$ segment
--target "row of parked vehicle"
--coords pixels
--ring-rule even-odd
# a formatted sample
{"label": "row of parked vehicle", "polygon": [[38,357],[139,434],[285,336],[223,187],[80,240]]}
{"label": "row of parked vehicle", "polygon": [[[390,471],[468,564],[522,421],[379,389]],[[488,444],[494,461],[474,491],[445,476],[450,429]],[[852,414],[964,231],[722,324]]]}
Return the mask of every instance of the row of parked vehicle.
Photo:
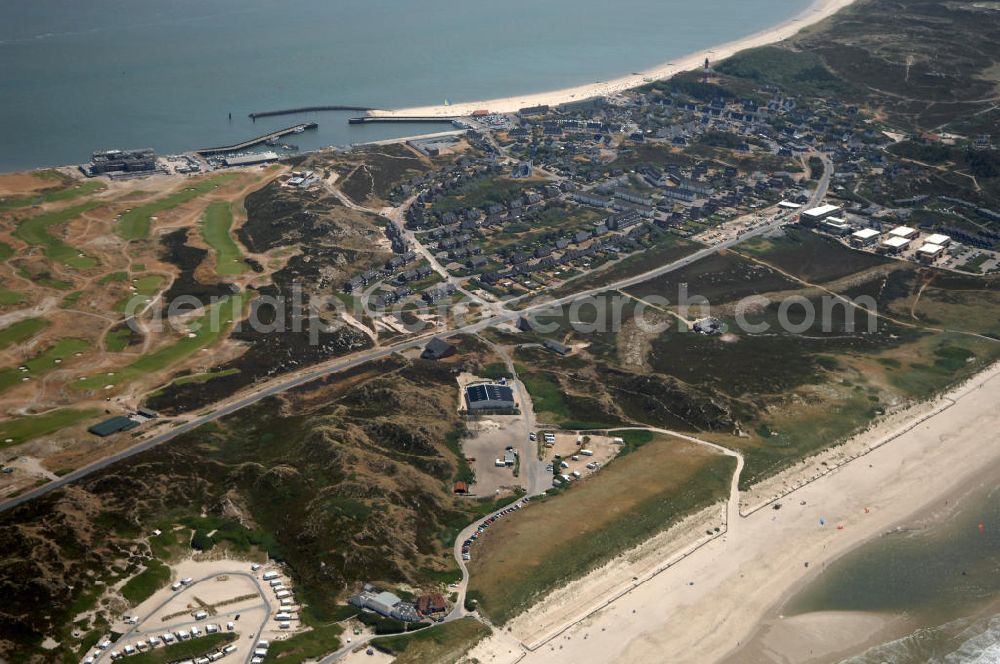
{"label": "row of parked vehicle", "polygon": [[[174,632],[165,632],[158,636],[151,636],[147,639],[124,645],[121,650],[110,650],[108,654],[111,660],[116,660],[139,653],[148,651],[161,646],[168,646],[175,643],[190,640],[208,634],[217,633],[222,630],[218,625],[210,624],[205,626],[205,631],[196,626],[189,629],[181,629]],[[207,664],[216,661],[236,650],[236,646],[231,644],[197,660],[193,660],[191,664]],[[108,650],[111,646],[111,640],[105,640],[97,644],[98,651]],[[100,652],[83,659],[83,664],[95,664]],[[234,630],[234,624],[229,622],[226,628],[230,631]]]}
{"label": "row of parked vehicle", "polygon": [[530,497],[525,497],[517,502],[499,511],[482,522],[471,536],[463,542],[462,551],[463,560],[471,560],[471,544],[494,523],[499,519],[521,508],[523,504],[527,503]]}

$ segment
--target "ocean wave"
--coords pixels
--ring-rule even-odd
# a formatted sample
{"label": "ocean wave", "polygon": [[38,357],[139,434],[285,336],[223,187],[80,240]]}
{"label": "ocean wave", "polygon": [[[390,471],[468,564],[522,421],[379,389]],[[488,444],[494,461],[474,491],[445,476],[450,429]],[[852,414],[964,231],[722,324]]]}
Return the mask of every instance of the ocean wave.
{"label": "ocean wave", "polygon": [[919,629],[902,638],[873,647],[856,656],[843,660],[840,664],[1000,664],[1000,613],[983,619],[962,618],[939,626]]}

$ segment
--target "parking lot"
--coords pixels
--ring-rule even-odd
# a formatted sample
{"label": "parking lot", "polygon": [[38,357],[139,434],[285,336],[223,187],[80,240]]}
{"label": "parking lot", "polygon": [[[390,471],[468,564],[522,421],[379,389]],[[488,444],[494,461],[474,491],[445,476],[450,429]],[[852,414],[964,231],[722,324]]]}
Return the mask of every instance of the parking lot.
{"label": "parking lot", "polygon": [[[620,448],[613,437],[570,433],[550,433],[551,443],[546,441],[544,431],[540,436],[548,471],[553,472],[558,464],[561,477],[554,479],[553,484],[557,486],[580,479],[598,470],[617,455]],[[557,485],[555,479],[560,480]]]}
{"label": "parking lot", "polygon": [[[111,626],[112,631],[123,635],[112,644],[103,638],[88,658],[92,664],[114,660],[126,662],[134,654],[179,643],[205,640],[204,654],[193,661],[197,664],[222,660],[236,662],[260,662],[266,659],[266,649],[261,644],[283,639],[299,629],[298,612],[289,580],[277,567],[230,560],[198,561],[189,559],[173,566],[171,584],[159,590]],[[232,641],[223,642],[219,635],[233,634]]]}

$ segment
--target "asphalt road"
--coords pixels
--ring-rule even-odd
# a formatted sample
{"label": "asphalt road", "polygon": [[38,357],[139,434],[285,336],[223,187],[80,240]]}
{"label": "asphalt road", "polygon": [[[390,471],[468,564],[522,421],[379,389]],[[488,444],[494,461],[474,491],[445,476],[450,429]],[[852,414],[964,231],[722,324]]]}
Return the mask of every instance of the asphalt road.
{"label": "asphalt road", "polygon": [[[158,446],[203,425],[236,412],[267,398],[341,371],[406,350],[421,346],[433,336],[475,333],[504,322],[509,322],[525,314],[539,313],[608,291],[622,289],[686,267],[721,250],[734,246],[750,238],[771,232],[785,223],[792,213],[777,215],[774,220],[748,232],[715,245],[707,246],[690,255],[632,277],[516,310],[509,310],[499,305],[491,309],[496,313],[478,322],[454,329],[429,332],[391,346],[372,349],[347,358],[340,358],[316,365],[311,369],[289,376],[278,378],[221,404],[206,413],[185,421],[170,430],[153,436],[127,449],[102,459],[1,503],[0,514],[70,484],[119,462]],[[809,205],[815,205],[825,197],[833,171],[832,163],[826,155],[818,154],[823,161],[824,171]]]}

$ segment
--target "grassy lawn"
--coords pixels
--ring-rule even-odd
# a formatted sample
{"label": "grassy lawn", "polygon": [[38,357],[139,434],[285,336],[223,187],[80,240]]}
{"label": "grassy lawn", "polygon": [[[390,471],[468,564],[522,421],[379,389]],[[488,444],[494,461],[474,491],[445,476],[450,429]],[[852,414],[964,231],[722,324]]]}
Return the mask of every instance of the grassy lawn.
{"label": "grassy lawn", "polygon": [[167,664],[171,662],[196,658],[214,651],[236,639],[236,633],[218,633],[216,634],[207,634],[197,638],[129,656],[126,660],[131,664]]}
{"label": "grassy lawn", "polygon": [[525,385],[532,400],[533,408],[541,421],[572,429],[601,428],[618,424],[618,419],[610,416],[602,409],[597,407],[593,399],[565,393],[558,383],[549,375],[543,372],[534,371],[523,374],[519,373],[519,377]]}
{"label": "grassy lawn", "polygon": [[53,345],[20,365],[27,367],[28,371],[24,372],[15,367],[11,367],[0,370],[0,393],[20,383],[24,377],[36,378],[45,373],[55,368],[65,359],[78,352],[82,352],[90,348],[90,342],[80,339],[67,338],[59,340]]}
{"label": "grassy lawn", "polygon": [[100,205],[97,201],[83,204],[29,218],[19,223],[14,235],[31,245],[45,247],[45,255],[52,260],[79,269],[88,269],[97,265],[97,259],[82,254],[76,249],[66,244],[49,234],[49,227],[64,223]]}
{"label": "grassy lawn", "polygon": [[0,242],[0,260],[5,261],[10,258],[14,256],[16,252],[14,250],[10,245],[4,242]]}
{"label": "grassy lawn", "polygon": [[126,349],[132,336],[132,331],[124,327],[122,328],[110,331],[105,335],[104,344],[105,349],[109,352],[120,352]]}
{"label": "grassy lawn", "polygon": [[24,301],[25,299],[24,295],[18,292],[0,287],[0,306],[18,304]]}
{"label": "grassy lawn", "polygon": [[29,318],[14,323],[0,331],[0,351],[12,345],[24,342],[29,339],[48,326],[49,322],[41,318]]}
{"label": "grassy lawn", "polygon": [[38,415],[26,416],[0,423],[0,448],[10,445],[14,445],[39,436],[50,434],[64,428],[76,425],[85,420],[98,416],[102,412],[98,409],[87,409],[83,410],[64,408]]}
{"label": "grassy lawn", "polygon": [[115,282],[125,282],[128,278],[128,272],[124,271],[115,271],[105,275],[98,280],[98,284],[104,285]]}
{"label": "grassy lawn", "polygon": [[132,293],[117,301],[114,306],[115,311],[123,313],[129,310],[130,304],[136,309],[141,309],[143,305],[153,297],[160,289],[164,282],[164,277],[156,274],[151,274],[137,277],[132,284],[136,290]]}
{"label": "grassy lawn", "polygon": [[457,661],[460,657],[477,643],[490,635],[491,629],[473,618],[464,618],[460,620],[442,624],[404,635],[377,638],[370,642],[372,646],[382,651],[395,656],[394,664],[420,664],[431,662],[438,664],[450,664]]}
{"label": "grassy lawn", "polygon": [[158,372],[188,357],[195,352],[214,343],[223,335],[235,319],[241,315],[247,297],[242,294],[237,294],[211,305],[206,312],[189,326],[191,336],[184,336],[172,344],[144,356],[133,363],[115,372],[111,375],[103,374],[89,377],[72,383],[73,388],[79,390],[93,390],[100,389],[107,385],[119,385],[148,374]]}
{"label": "grassy lawn", "polygon": [[247,267],[243,260],[241,251],[229,233],[233,219],[231,205],[224,201],[214,201],[208,206],[202,219],[201,230],[204,240],[216,251],[216,272],[221,275],[237,275],[245,271]]}
{"label": "grassy lawn", "polygon": [[149,597],[156,591],[168,584],[170,579],[170,568],[159,560],[153,559],[146,562],[146,569],[132,578],[121,587],[122,596],[133,605],[137,605]]}
{"label": "grassy lawn", "polygon": [[339,624],[325,624],[318,620],[307,606],[302,610],[301,615],[302,622],[312,628],[310,631],[301,633],[285,640],[272,642],[268,655],[283,663],[301,662],[310,658],[317,659],[340,648],[341,644],[339,638],[344,629]]}
{"label": "grassy lawn", "polygon": [[125,240],[145,239],[149,234],[151,216],[173,209],[239,177],[239,175],[230,173],[216,176],[200,180],[177,192],[142,205],[122,214],[116,225],[116,233]]}
{"label": "grassy lawn", "polygon": [[474,546],[470,590],[491,619],[502,624],[546,593],[579,576],[664,529],[691,511],[726,498],[735,461],[693,443],[658,435],[629,454],[614,460],[598,473],[561,493],[530,504],[519,512],[517,518],[501,520]]}

